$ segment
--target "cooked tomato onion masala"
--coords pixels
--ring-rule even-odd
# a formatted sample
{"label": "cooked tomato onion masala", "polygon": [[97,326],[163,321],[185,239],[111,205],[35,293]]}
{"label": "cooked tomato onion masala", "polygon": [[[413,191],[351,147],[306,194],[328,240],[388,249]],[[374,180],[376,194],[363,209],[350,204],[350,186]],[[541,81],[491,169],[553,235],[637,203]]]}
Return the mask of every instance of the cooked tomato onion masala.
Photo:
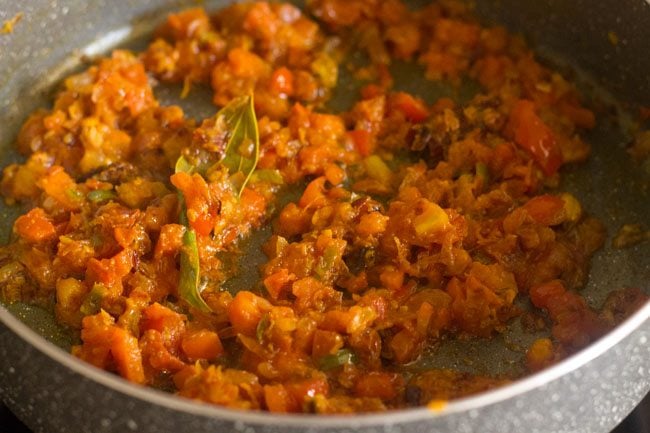
{"label": "cooked tomato onion masala", "polygon": [[[14,222],[12,241],[0,252],[0,285],[5,302],[23,301],[52,308],[58,321],[78,337],[73,355],[136,383],[170,390],[178,395],[228,407],[278,412],[355,413],[417,406],[483,391],[517,379],[512,376],[480,376],[450,369],[409,369],[426,352],[433,352],[444,339],[492,339],[517,320],[532,331],[551,331],[522,351],[522,371],[536,371],[559,360],[600,337],[646,300],[640,290],[616,289],[600,310],[591,309],[578,291],[586,282],[590,257],[603,243],[606,234],[600,222],[588,216],[575,196],[557,190],[561,166],[587,159],[590,149],[579,133],[595,126],[595,115],[581,104],[581,95],[562,75],[541,64],[522,40],[500,27],[482,27],[464,4],[446,0],[412,11],[398,0],[313,0],[304,12],[289,4],[263,2],[233,5],[210,14],[199,7],[171,14],[142,53],[118,50],[64,81],[51,109],[35,111],[26,121],[15,143],[26,161],[5,167],[0,186],[6,201],[31,208]],[[397,91],[389,66],[395,60],[420,64],[427,79],[459,87],[469,80],[479,89],[467,103],[445,98],[427,102],[413,94]],[[273,229],[262,248],[268,259],[259,270],[259,282],[235,291],[223,288],[234,273],[258,273],[246,265],[234,270],[226,258],[241,254],[241,241],[265,226]],[[215,115],[204,119],[188,119],[180,107],[160,105],[153,90],[168,83],[181,83],[183,96],[212,91]],[[337,87],[339,68],[344,68],[365,84],[349,111],[333,114],[326,104]],[[359,53],[367,60],[360,65],[347,60]]]}

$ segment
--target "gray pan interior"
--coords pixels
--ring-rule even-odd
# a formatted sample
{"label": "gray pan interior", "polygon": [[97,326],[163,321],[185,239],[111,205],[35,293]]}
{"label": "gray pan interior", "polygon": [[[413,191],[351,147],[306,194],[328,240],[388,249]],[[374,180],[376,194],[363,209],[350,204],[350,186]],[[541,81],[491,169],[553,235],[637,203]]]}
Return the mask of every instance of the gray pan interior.
{"label": "gray pan interior", "polygon": [[[598,112],[598,127],[584,136],[592,145],[592,155],[587,163],[564,168],[562,189],[574,193],[588,211],[606,224],[609,236],[606,247],[594,257],[589,282],[584,290],[589,304],[599,307],[610,290],[633,285],[650,291],[650,242],[621,250],[611,249],[611,238],[624,223],[650,223],[649,171],[632,162],[625,149],[630,142],[633,119],[625,113],[635,104],[650,105],[650,6],[642,0],[593,2],[589,0],[522,2],[515,0],[478,0],[477,11],[486,21],[504,24],[512,30],[524,34],[547,62],[559,68],[577,82]],[[138,0],[48,1],[18,2],[0,0],[0,22],[21,11],[24,17],[12,34],[0,36],[0,166],[17,159],[11,144],[27,115],[36,108],[49,105],[60,78],[84,65],[83,57],[99,55],[116,46],[140,47],[154,24],[162,19],[166,12],[187,5],[196,5],[195,1]],[[514,320],[509,331],[490,341],[448,341],[417,366],[446,366],[482,373],[517,373],[524,349],[537,335],[520,333],[518,320]],[[418,68],[396,63],[394,70],[398,86],[432,101],[442,95],[466,98],[472,89],[471,84],[459,90],[421,79]],[[29,306],[14,303],[10,310],[46,338],[65,348],[70,343],[64,332],[56,327],[48,314]],[[201,118],[214,113],[209,90],[194,89],[189,99],[179,100],[179,87],[161,87],[156,92],[162,102],[180,104],[190,116]],[[346,109],[357,90],[349,77],[344,77],[331,105],[334,110]],[[20,210],[0,204],[0,239],[8,240],[12,223]],[[248,266],[263,259],[253,252],[243,259]],[[245,285],[256,278],[256,272],[250,272],[236,284]],[[620,40],[616,46],[611,43],[607,32],[615,32]],[[227,2],[207,1],[205,6],[211,9]],[[261,232],[252,242],[253,246],[268,233]]]}

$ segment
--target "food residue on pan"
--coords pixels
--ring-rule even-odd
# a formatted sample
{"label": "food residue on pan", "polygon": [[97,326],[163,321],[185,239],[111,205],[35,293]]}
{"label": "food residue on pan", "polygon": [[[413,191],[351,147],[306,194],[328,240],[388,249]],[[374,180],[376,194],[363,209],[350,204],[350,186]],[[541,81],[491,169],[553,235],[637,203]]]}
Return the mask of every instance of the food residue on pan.
{"label": "food residue on pan", "polygon": [[0,34],[9,34],[13,32],[15,27],[20,21],[23,17],[24,14],[20,11],[11,18],[4,21],[3,20],[2,26],[0,29]]}
{"label": "food residue on pan", "polygon": [[[35,111],[25,122],[15,145],[26,161],[5,167],[0,188],[7,202],[23,204],[31,209],[15,221],[13,241],[0,250],[0,289],[5,302],[22,301],[52,307],[58,321],[80,338],[73,355],[135,383],[172,390],[178,395],[228,407],[279,412],[352,413],[420,406],[442,411],[445,401],[501,386],[517,378],[479,375],[448,369],[408,368],[445,339],[490,339],[505,331],[510,322],[524,313],[515,301],[529,298],[534,308],[529,325],[550,330],[551,338],[538,339],[528,348],[524,367],[532,372],[556,362],[600,337],[647,299],[640,290],[616,290],[600,312],[589,307],[579,292],[586,282],[590,257],[605,241],[604,227],[570,194],[556,190],[563,165],[585,161],[591,148],[579,135],[597,122],[572,83],[539,62],[524,42],[501,27],[482,26],[462,2],[436,2],[414,12],[399,1],[313,0],[305,13],[286,3],[235,4],[211,14],[198,7],[170,15],[143,53],[116,50],[84,71],[66,78],[51,108]],[[473,79],[480,89],[466,104],[445,97],[432,102],[396,89],[388,65],[397,60],[421,64],[427,79],[459,85]],[[235,272],[226,264],[241,253],[242,242],[264,228],[271,234],[262,247],[267,259],[261,268],[259,281],[231,292],[222,288]],[[367,80],[352,108],[340,114],[327,111],[326,104],[337,87],[339,69],[354,52],[365,52],[370,63],[357,71]],[[180,107],[160,105],[151,83],[183,83],[185,93],[212,91],[216,114],[205,119],[189,119]]]}
{"label": "food residue on pan", "polygon": [[641,130],[635,134],[634,140],[632,144],[628,150],[629,153],[636,161],[641,162],[646,159],[650,156],[650,130]]}
{"label": "food residue on pan", "polygon": [[609,31],[607,34],[608,39],[612,45],[617,46],[619,43],[619,38],[616,32],[614,31]]}
{"label": "food residue on pan", "polygon": [[641,242],[650,240],[650,230],[644,229],[643,225],[639,224],[625,224],[620,229],[612,240],[612,247],[620,249],[636,245]]}

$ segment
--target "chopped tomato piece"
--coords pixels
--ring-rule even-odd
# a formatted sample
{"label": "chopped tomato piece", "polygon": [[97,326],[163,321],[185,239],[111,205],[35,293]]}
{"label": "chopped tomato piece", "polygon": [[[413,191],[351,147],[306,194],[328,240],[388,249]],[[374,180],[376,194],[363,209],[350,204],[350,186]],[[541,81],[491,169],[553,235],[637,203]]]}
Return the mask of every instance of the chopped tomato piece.
{"label": "chopped tomato piece", "polygon": [[529,200],[524,206],[524,207],[528,213],[537,223],[548,226],[552,226],[561,223],[565,214],[564,209],[565,201],[560,197],[549,195],[540,195]]}
{"label": "chopped tomato piece", "polygon": [[269,411],[279,413],[296,412],[300,410],[300,407],[283,385],[279,384],[275,385],[264,385],[264,400]]}
{"label": "chopped tomato piece", "polygon": [[536,112],[534,103],[528,100],[520,100],[515,103],[510,114],[509,125],[516,143],[523,149],[530,153],[533,158],[539,165],[547,176],[555,174],[563,162],[561,151],[554,133],[543,121]]}
{"label": "chopped tomato piece", "polygon": [[218,333],[204,329],[201,329],[196,331],[186,333],[183,338],[181,344],[182,350],[190,360],[196,360],[201,359],[212,360],[221,355],[224,351]]}
{"label": "chopped tomato piece", "polygon": [[294,89],[293,74],[288,68],[284,67],[280,67],[273,72],[270,82],[270,87],[272,92],[276,94],[281,95],[292,96]]}
{"label": "chopped tomato piece", "polygon": [[353,143],[355,148],[361,156],[366,157],[371,155],[374,149],[375,143],[374,137],[368,131],[361,129],[353,130],[347,133]]}
{"label": "chopped tomato piece", "polygon": [[42,208],[34,208],[26,214],[19,217],[14,224],[14,229],[18,235],[29,242],[35,243],[40,242],[46,242],[55,238],[56,236],[56,229]]}
{"label": "chopped tomato piece", "polygon": [[228,317],[235,331],[250,336],[254,336],[259,322],[264,314],[271,309],[271,305],[269,301],[254,294],[248,291],[239,291],[228,307]]}
{"label": "chopped tomato piece", "polygon": [[392,106],[402,112],[407,119],[412,122],[419,123],[427,119],[429,113],[423,101],[407,93],[402,92],[398,92],[392,96],[391,101]]}
{"label": "chopped tomato piece", "polygon": [[308,379],[287,383],[285,386],[289,394],[301,405],[308,398],[312,398],[317,395],[327,395],[329,392],[329,386],[327,380],[324,378],[316,378],[312,379]]}
{"label": "chopped tomato piece", "polygon": [[121,376],[130,381],[137,383],[144,383],[145,378],[141,355],[138,343],[138,339],[122,328],[117,327],[113,327],[113,331],[111,337],[111,353],[114,359],[117,369]]}
{"label": "chopped tomato piece", "polygon": [[220,205],[219,201],[213,198],[205,179],[199,174],[190,175],[186,173],[181,172],[172,175],[170,179],[173,185],[177,187],[183,194],[185,198],[187,209],[187,217],[191,226],[199,235],[206,236],[213,230],[216,221],[219,215]]}
{"label": "chopped tomato piece", "polygon": [[398,393],[398,388],[401,384],[402,379],[400,375],[394,373],[382,372],[371,372],[362,376],[358,379],[354,387],[354,393],[359,397],[375,397],[387,401],[391,400],[397,397]]}

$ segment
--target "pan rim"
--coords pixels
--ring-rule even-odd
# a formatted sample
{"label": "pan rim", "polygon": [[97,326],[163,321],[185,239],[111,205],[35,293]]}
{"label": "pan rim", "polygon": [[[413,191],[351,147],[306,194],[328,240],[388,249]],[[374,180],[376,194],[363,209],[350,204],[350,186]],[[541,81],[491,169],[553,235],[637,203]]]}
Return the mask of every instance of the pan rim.
{"label": "pan rim", "polygon": [[17,318],[0,303],[0,322],[29,344],[51,359],[78,374],[121,394],[174,411],[243,424],[301,427],[307,428],[367,427],[390,424],[412,423],[478,409],[492,405],[518,396],[547,384],[585,365],[603,354],[645,324],[650,323],[650,300],[642,308],[606,335],[575,354],[548,368],[520,379],[510,384],[485,392],[451,401],[439,410],[432,410],[424,407],[396,410],[386,412],[350,415],[331,415],[277,414],[259,411],[247,411],[231,409],[190,400],[148,387],[133,384],[118,376],[95,367],[75,357],[46,339]]}

